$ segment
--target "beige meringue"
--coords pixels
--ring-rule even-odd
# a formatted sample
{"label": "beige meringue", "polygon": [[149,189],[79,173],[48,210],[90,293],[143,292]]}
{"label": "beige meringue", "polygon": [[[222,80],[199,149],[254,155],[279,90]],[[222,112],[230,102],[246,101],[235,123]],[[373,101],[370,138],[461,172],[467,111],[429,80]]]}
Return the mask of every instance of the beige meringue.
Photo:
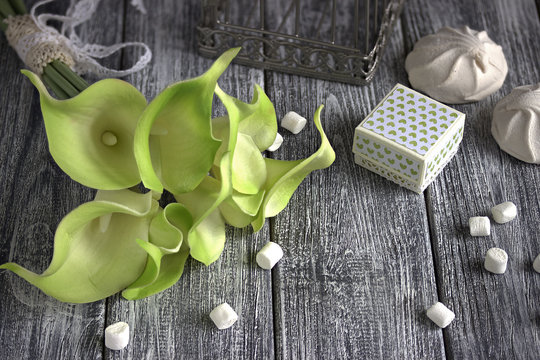
{"label": "beige meringue", "polygon": [[455,104],[477,101],[483,99],[497,90],[502,86],[508,70],[508,66],[501,47],[493,42],[488,36],[486,31],[475,31],[466,26],[459,29],[444,27],[434,34],[423,37],[415,45],[412,52],[407,55],[405,66],[411,86],[444,103]]}
{"label": "beige meringue", "polygon": [[494,108],[491,131],[493,136],[499,145],[501,149],[520,160],[530,163],[540,164],[540,83],[536,84],[517,87],[508,95],[500,100]]}

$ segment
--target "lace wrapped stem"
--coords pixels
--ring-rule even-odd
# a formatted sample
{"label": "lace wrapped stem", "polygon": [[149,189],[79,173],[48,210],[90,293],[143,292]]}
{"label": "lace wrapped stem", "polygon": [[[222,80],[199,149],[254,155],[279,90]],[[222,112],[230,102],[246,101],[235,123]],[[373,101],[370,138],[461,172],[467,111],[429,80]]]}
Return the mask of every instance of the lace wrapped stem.
{"label": "lace wrapped stem", "polygon": [[[125,76],[140,70],[146,66],[151,59],[152,53],[146,44],[137,42],[118,43],[111,46],[84,43],[77,35],[75,27],[89,20],[95,11],[100,0],[72,0],[65,15],[45,14],[36,15],[36,8],[55,0],[45,0],[37,2],[28,14],[21,0],[0,0],[0,28],[5,31],[9,43],[16,51],[25,64],[34,72],[42,76],[47,85],[55,92],[60,99],[75,96],[89,86],[78,74],[93,73],[101,77],[118,77]],[[124,70],[110,69],[100,64],[95,60],[109,56],[127,47],[140,47],[145,51],[131,68]],[[46,24],[52,19],[62,23],[61,32]]]}

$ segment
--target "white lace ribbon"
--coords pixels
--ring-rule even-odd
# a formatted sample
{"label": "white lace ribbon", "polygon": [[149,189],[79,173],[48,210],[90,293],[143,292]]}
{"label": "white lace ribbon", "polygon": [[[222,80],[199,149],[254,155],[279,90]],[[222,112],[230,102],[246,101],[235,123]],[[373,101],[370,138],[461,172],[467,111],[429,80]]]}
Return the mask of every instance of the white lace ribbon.
{"label": "white lace ribbon", "polygon": [[[74,61],[70,64],[74,71],[80,74],[93,73],[101,77],[122,77],[141,70],[151,61],[152,53],[148,46],[141,42],[132,42],[118,43],[111,46],[105,46],[97,44],[85,44],[78,36],[75,27],[89,20],[94,13],[100,0],[71,0],[65,16],[45,13],[36,15],[36,8],[55,0],[44,0],[36,3],[32,8],[29,15],[39,30],[35,32],[29,30],[18,36],[16,41],[10,42],[24,62],[29,66],[36,63],[40,64],[37,71],[41,73],[41,59],[32,59],[33,54],[32,50],[41,44],[49,43],[60,53],[68,53]],[[96,59],[105,58],[126,47],[139,47],[145,51],[131,68],[124,70],[116,70],[101,65]],[[55,20],[62,23],[61,32],[46,24],[50,20]]]}

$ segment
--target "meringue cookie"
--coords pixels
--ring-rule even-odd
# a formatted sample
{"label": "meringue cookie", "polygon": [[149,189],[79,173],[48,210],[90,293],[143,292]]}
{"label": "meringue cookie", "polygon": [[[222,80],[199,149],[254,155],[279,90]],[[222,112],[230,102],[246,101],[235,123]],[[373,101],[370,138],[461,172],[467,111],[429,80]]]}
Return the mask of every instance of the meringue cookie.
{"label": "meringue cookie", "polygon": [[507,74],[508,66],[501,47],[493,42],[488,36],[486,31],[475,31],[466,26],[460,29],[445,27],[434,34],[423,37],[415,45],[412,52],[407,55],[405,66],[411,86],[444,103],[455,104],[477,101],[483,99],[501,87]]}
{"label": "meringue cookie", "polygon": [[529,85],[517,87],[508,95],[500,100],[494,108],[491,132],[501,149],[520,160],[530,163],[540,164],[540,83],[533,85]]}

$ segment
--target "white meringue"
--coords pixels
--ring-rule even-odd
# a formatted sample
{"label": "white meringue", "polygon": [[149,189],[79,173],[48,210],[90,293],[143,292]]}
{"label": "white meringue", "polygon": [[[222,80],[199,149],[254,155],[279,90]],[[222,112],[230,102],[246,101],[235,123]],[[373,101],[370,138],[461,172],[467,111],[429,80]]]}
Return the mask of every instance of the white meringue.
{"label": "white meringue", "polygon": [[488,36],[486,31],[475,31],[466,26],[460,29],[445,27],[434,34],[423,37],[415,45],[412,52],[406,58],[405,66],[410,82],[413,87],[442,102],[452,104],[466,103],[481,100],[497,90],[501,87],[507,74],[508,66],[501,47],[493,42]]}
{"label": "white meringue", "polygon": [[530,163],[540,164],[540,82],[539,84],[522,86],[514,88],[510,94],[500,100],[494,108],[491,132],[501,149],[520,160]]}

